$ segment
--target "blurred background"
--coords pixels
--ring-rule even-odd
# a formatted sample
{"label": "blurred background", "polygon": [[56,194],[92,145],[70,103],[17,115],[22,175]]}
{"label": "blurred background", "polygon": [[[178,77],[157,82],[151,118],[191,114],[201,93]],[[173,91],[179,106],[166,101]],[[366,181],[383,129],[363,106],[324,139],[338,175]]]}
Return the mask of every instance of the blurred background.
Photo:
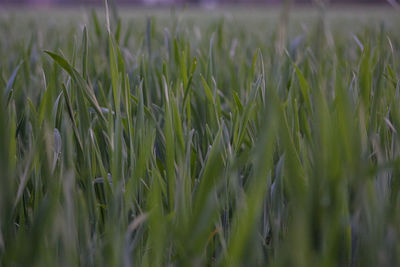
{"label": "blurred background", "polygon": [[[203,5],[213,5],[236,4],[279,4],[285,0],[115,0],[115,2],[119,4],[134,5],[161,5],[180,4]],[[15,5],[25,5],[46,6],[69,5],[102,5],[104,1],[102,0],[0,0],[0,4]],[[347,4],[357,4],[361,3],[366,4],[387,4],[396,0],[330,0],[329,3],[334,4],[338,4],[342,5]],[[311,3],[315,0],[293,0],[294,3],[302,3],[306,4]]]}

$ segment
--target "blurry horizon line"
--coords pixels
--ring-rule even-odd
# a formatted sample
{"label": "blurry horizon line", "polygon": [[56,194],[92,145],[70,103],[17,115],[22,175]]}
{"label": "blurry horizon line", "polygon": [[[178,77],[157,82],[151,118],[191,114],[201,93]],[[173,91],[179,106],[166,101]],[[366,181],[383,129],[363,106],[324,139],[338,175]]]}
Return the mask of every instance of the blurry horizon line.
{"label": "blurry horizon line", "polygon": [[[275,6],[283,4],[284,0],[117,0],[114,2],[120,6],[155,7],[187,6],[192,7],[202,7],[209,8],[229,6],[236,6],[240,7],[250,4],[254,6]],[[0,0],[0,6],[44,7],[62,7],[91,6],[95,7],[104,6],[104,0]],[[330,0],[327,6],[337,6],[366,5],[381,5],[390,6],[390,3],[386,0]],[[293,0],[293,4],[301,6],[302,5],[307,6],[314,5],[314,0]]]}

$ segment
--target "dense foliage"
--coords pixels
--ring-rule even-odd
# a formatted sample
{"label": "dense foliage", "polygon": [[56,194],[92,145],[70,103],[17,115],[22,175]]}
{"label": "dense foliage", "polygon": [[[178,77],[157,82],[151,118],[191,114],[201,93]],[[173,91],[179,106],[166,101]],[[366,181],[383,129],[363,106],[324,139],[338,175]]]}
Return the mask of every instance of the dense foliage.
{"label": "dense foliage", "polygon": [[400,95],[400,36],[396,25],[399,21],[394,13],[373,11],[346,16],[321,10],[292,17],[284,9],[279,17],[263,11],[208,14],[204,11],[145,11],[156,15],[147,17],[140,10],[120,17],[114,7],[107,18],[102,11],[84,12],[58,11],[53,14],[11,12],[0,16],[0,206],[0,266],[211,266],[394,266],[400,264]]}

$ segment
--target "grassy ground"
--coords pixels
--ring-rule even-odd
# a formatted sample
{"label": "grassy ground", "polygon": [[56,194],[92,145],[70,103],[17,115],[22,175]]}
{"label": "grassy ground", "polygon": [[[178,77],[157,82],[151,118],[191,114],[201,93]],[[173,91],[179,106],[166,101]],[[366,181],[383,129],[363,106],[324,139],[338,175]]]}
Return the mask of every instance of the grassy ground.
{"label": "grassy ground", "polygon": [[177,10],[111,10],[107,20],[103,10],[0,10],[0,199],[0,265],[5,266],[289,266],[395,266],[400,264],[400,148],[399,67],[400,51],[399,16],[395,11],[383,8],[355,8],[326,10],[295,9],[289,14],[277,9]]}

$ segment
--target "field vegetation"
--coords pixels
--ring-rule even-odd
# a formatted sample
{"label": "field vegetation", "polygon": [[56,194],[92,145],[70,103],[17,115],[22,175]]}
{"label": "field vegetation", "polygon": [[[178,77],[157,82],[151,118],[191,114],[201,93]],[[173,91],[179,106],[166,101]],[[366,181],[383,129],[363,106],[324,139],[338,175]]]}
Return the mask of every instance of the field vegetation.
{"label": "field vegetation", "polygon": [[398,13],[387,9],[328,10],[324,7],[296,10],[231,9],[222,11],[182,10],[119,10],[113,5],[105,10],[2,10],[0,17],[0,266],[398,266],[400,261],[400,38]]}

